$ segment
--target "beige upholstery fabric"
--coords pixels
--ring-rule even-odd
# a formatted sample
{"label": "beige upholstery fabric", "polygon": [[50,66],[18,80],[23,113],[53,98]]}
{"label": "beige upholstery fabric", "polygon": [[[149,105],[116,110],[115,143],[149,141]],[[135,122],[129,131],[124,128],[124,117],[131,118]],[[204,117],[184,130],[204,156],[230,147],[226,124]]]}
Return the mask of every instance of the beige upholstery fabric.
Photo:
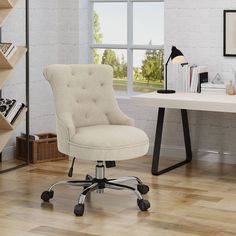
{"label": "beige upholstery fabric", "polygon": [[115,98],[112,85],[113,71],[111,67],[106,65],[51,65],[44,69],[44,74],[51,85],[53,92],[55,101],[57,121],[58,147],[60,151],[71,156],[75,156],[82,159],[99,160],[118,160],[135,158],[146,154],[149,144],[148,137],[144,132],[132,126],[134,122],[131,118],[127,117],[120,109]]}

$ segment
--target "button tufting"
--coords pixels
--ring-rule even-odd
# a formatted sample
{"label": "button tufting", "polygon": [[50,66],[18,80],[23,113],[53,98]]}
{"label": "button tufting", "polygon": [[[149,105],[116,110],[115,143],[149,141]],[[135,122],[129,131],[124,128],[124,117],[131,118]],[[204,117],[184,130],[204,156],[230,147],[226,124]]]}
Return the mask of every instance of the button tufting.
{"label": "button tufting", "polygon": [[81,86],[83,87],[81,88],[85,90],[87,88],[85,86]]}
{"label": "button tufting", "polygon": [[102,88],[104,85],[103,83],[100,84]]}

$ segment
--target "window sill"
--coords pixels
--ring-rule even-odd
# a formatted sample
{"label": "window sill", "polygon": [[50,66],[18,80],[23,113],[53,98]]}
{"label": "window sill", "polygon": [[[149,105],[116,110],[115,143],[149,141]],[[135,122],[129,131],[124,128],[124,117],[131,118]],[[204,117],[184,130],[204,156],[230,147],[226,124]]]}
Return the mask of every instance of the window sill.
{"label": "window sill", "polygon": [[117,95],[115,96],[117,100],[129,100],[130,99],[132,95],[121,95],[123,96],[119,95]]}
{"label": "window sill", "polygon": [[115,94],[115,97],[118,99],[129,99],[133,96],[143,94],[146,92],[135,92],[129,93],[124,91],[120,91],[114,90]]}

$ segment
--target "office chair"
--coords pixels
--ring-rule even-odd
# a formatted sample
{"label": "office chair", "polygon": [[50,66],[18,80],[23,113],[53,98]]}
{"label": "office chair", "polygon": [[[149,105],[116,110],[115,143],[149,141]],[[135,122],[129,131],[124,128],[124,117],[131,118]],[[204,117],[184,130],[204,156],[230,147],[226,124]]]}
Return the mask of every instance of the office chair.
{"label": "office chair", "polygon": [[[50,186],[50,188],[42,193],[41,199],[46,202],[53,198],[54,193],[53,188],[61,184],[77,186],[82,186],[83,190],[79,197],[78,203],[74,208],[74,214],[81,217],[84,213],[84,204],[86,196],[89,192],[96,190],[101,194],[105,188],[116,189],[127,189],[133,191],[137,198],[137,204],[141,211],[146,211],[151,206],[148,201],[143,199],[142,194],[146,194],[150,188],[142,182],[139,178],[132,176],[110,179],[105,179],[105,166],[110,167],[115,166],[116,161],[119,161],[136,158],[146,154],[149,147],[149,140],[146,134],[141,130],[133,126],[133,120],[122,113],[115,98],[113,88],[113,68],[107,65],[51,65],[44,69],[44,76],[50,83],[54,96],[56,111],[56,117],[58,144],[59,151],[74,158],[68,176],[72,178],[73,172],[73,166],[76,158],[85,160],[96,161],[95,176],[87,175],[84,180],[70,180],[60,181]],[[134,181],[135,187],[124,184],[128,181]]]}

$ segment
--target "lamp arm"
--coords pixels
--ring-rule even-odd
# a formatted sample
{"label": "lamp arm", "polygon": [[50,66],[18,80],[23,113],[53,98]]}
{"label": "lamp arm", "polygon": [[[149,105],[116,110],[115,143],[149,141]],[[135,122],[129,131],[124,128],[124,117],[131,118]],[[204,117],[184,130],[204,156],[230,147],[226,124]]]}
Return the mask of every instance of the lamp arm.
{"label": "lamp arm", "polygon": [[168,83],[167,76],[167,67],[172,55],[172,53],[171,53],[165,65],[165,90],[167,90],[167,81]]}

